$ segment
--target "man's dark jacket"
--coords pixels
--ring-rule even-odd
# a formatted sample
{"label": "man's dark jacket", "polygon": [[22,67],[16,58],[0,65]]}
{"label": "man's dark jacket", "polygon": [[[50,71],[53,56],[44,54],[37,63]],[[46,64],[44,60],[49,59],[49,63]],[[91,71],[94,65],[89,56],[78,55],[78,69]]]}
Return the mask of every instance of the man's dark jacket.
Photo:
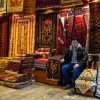
{"label": "man's dark jacket", "polygon": [[[79,47],[76,49],[77,51],[76,50],[77,54],[77,62],[78,60],[80,67],[82,65],[86,65],[87,63],[88,58],[88,54],[86,50],[84,50],[86,49],[82,47]],[[72,52],[73,54],[72,49],[69,49],[67,53],[65,55],[64,60],[65,62],[63,63],[71,63],[72,55],[73,55]]]}

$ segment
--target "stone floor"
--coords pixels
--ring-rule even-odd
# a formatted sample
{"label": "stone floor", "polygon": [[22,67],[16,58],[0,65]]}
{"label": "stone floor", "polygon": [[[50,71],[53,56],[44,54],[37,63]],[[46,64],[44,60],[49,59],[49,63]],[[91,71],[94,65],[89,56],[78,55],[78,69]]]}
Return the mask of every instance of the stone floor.
{"label": "stone floor", "polygon": [[80,96],[78,95],[70,96],[67,94],[69,90],[64,90],[60,88],[52,86],[49,86],[47,85],[34,82],[32,85],[22,89],[14,89],[2,86],[0,86],[0,100],[100,100],[96,98],[95,98]]}

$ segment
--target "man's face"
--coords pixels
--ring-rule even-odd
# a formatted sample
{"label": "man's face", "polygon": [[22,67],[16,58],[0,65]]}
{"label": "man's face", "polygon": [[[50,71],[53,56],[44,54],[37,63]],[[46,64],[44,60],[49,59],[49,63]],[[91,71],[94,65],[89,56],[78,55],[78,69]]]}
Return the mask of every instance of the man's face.
{"label": "man's face", "polygon": [[73,40],[72,42],[72,46],[76,48],[78,47],[78,41],[77,40]]}

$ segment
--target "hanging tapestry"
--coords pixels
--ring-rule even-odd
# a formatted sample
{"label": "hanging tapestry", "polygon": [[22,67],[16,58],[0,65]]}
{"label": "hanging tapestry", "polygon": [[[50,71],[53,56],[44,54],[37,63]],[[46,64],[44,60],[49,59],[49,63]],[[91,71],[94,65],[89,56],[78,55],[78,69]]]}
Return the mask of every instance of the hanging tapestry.
{"label": "hanging tapestry", "polygon": [[72,39],[78,39],[80,43],[81,43],[84,47],[86,43],[87,29],[87,28],[84,15],[77,15],[77,17],[76,15],[74,19],[73,30],[72,35]]}
{"label": "hanging tapestry", "polygon": [[24,0],[24,13],[26,13],[31,14],[35,12],[35,1],[37,0]]}
{"label": "hanging tapestry", "polygon": [[61,3],[68,6],[70,5],[71,6],[82,5],[83,3],[83,1],[81,0],[61,0]]}
{"label": "hanging tapestry", "polygon": [[9,43],[8,45],[9,40],[8,27],[8,21],[9,17],[8,16],[4,16],[0,18],[0,55],[1,57],[5,57],[6,56],[7,58],[8,54],[8,47]]}
{"label": "hanging tapestry", "polygon": [[90,34],[89,41],[90,39],[89,44],[89,52],[92,53],[100,53],[100,3],[96,3],[98,4],[91,4],[90,7]]}
{"label": "hanging tapestry", "polygon": [[55,46],[55,39],[56,25],[56,14],[49,14],[45,15],[39,15],[37,19],[37,32],[36,36],[37,40],[36,38],[36,44],[37,48],[40,47],[38,48],[45,47],[49,47],[54,48]]}
{"label": "hanging tapestry", "polygon": [[[66,14],[62,13],[60,13],[59,15],[58,13],[57,20],[57,27],[56,40],[57,53],[60,54],[62,54],[65,49],[66,47],[67,49],[68,43],[68,39],[66,31],[66,27],[65,27],[67,23],[66,19],[67,21],[66,16]],[[62,52],[62,50],[63,50],[63,51]]]}
{"label": "hanging tapestry", "polygon": [[71,8],[73,9],[69,8],[71,9],[66,9],[66,12],[65,10],[60,12],[58,15],[58,19],[57,22],[58,20],[57,28],[58,26],[57,31],[61,34],[65,34],[66,38],[66,48],[68,48],[70,44],[72,39],[79,39],[83,46],[85,46],[87,38],[87,25],[89,25],[88,22],[89,24],[88,15],[88,10],[89,12],[88,8],[84,7],[80,8],[82,7],[76,7],[75,9]]}
{"label": "hanging tapestry", "polygon": [[[73,17],[74,19],[72,9],[68,9],[65,11],[63,11],[58,14],[57,27],[57,32],[61,35],[60,38],[62,36],[63,41],[64,40],[65,45],[63,46],[65,47],[61,49],[68,48],[71,41],[72,32],[73,22]],[[62,47],[60,46],[61,42],[60,41],[56,40],[58,41],[57,44],[57,45],[60,49]],[[64,36],[65,39],[63,39],[63,37]],[[60,50],[59,48],[58,50]],[[58,39],[59,39],[59,38],[58,37]],[[61,52],[62,52],[62,51],[61,50]],[[59,43],[60,42],[60,44]]]}
{"label": "hanging tapestry", "polygon": [[35,25],[35,16],[33,15],[25,16],[13,15],[12,18],[12,29],[11,36],[10,45],[10,49],[9,56],[24,56],[26,54],[32,54],[34,50],[34,41]]}
{"label": "hanging tapestry", "polygon": [[6,0],[0,0],[0,14],[6,13]]}
{"label": "hanging tapestry", "polygon": [[24,0],[8,0],[7,3],[7,12],[22,12],[23,10],[23,6]]}
{"label": "hanging tapestry", "polygon": [[81,7],[77,7],[73,9],[74,18],[73,21],[72,36],[71,38],[73,39],[77,39],[82,45],[82,46],[86,46],[87,34],[88,30],[87,32],[87,22],[90,20],[86,20],[87,18],[86,19],[87,16],[86,15],[88,12],[87,13],[88,9],[84,9],[84,6],[83,8]]}
{"label": "hanging tapestry", "polygon": [[36,8],[47,8],[48,7],[60,5],[60,0],[36,0]]}

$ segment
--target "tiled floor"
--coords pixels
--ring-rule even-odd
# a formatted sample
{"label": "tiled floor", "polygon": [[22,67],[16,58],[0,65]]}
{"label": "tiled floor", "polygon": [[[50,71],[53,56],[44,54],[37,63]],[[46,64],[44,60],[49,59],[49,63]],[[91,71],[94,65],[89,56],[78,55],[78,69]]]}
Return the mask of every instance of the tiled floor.
{"label": "tiled floor", "polygon": [[34,82],[32,85],[22,89],[13,89],[2,86],[0,86],[0,100],[100,100],[96,98],[86,97],[80,96],[78,95],[70,96],[66,93],[70,90],[64,90],[60,88],[56,87],[50,86],[47,85]]}

